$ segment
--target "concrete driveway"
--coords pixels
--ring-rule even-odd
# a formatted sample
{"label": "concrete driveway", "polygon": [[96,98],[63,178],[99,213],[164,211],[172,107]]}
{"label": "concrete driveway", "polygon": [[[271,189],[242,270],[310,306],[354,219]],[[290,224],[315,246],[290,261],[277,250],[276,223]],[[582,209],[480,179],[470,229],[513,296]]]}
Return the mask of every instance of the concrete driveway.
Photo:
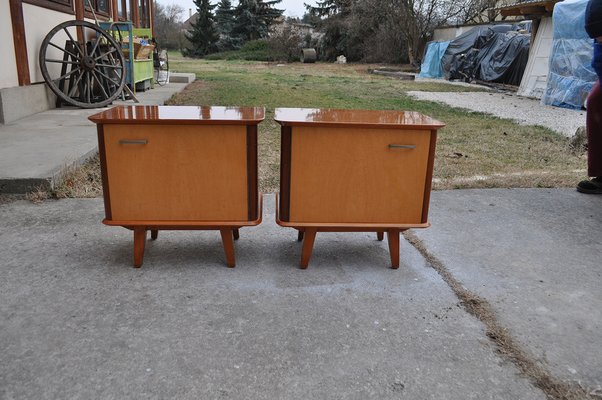
{"label": "concrete driveway", "polygon": [[309,270],[297,269],[300,247],[294,231],[278,227],[274,222],[274,196],[265,197],[264,222],[258,227],[243,229],[236,245],[237,268],[227,269],[218,232],[160,232],[158,241],[148,243],[143,268],[132,269],[132,232],[102,225],[103,207],[101,198],[49,201],[39,205],[21,201],[0,205],[0,399],[130,398],[227,399],[534,399],[557,398],[532,375],[501,352],[482,321],[468,313],[454,291],[425,258],[433,255],[466,289],[488,301],[495,312],[496,323],[506,328],[520,350],[542,367],[548,379],[575,394],[594,398],[602,382],[601,275],[600,250],[602,197],[581,195],[569,190],[488,190],[434,192],[431,213],[432,228],[411,234],[424,245],[421,253],[407,241],[402,241],[400,270],[390,270],[386,243],[367,233],[319,233]]}

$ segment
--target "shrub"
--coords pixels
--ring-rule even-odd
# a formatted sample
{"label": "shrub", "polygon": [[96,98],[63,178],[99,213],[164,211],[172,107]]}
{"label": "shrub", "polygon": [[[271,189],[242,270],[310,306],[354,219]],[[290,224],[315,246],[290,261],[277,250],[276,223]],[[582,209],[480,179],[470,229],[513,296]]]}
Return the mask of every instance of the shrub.
{"label": "shrub", "polygon": [[299,33],[290,27],[285,27],[284,29],[276,34],[274,34],[269,38],[268,43],[270,49],[273,57],[277,60],[290,62],[299,60],[299,55],[304,43],[304,37]]}
{"label": "shrub", "polygon": [[215,53],[205,56],[206,59],[211,60],[237,60],[260,61],[274,61],[275,59],[272,54],[267,41],[263,39],[251,41],[244,44],[240,50],[230,51]]}

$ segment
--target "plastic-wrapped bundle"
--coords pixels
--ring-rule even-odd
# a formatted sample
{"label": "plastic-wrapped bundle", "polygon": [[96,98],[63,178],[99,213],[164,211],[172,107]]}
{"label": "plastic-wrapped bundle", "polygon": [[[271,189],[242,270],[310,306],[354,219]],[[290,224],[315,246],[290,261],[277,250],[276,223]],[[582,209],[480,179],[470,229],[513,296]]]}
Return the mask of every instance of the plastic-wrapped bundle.
{"label": "plastic-wrapped bundle", "polygon": [[429,42],[425,51],[425,54],[418,77],[423,78],[442,78],[444,75],[442,64],[442,58],[450,42],[446,41],[444,42]]}
{"label": "plastic-wrapped bundle", "polygon": [[442,58],[443,69],[446,79],[461,79],[469,82],[474,75],[474,71],[477,67],[476,60],[480,58],[478,54],[480,49],[486,46],[494,37],[496,33],[504,33],[512,30],[513,26],[508,24],[502,24],[498,25],[490,25],[478,26],[464,33],[453,40],[447,48]]}
{"label": "plastic-wrapped bundle", "polygon": [[479,76],[481,80],[492,82],[498,82],[518,86],[521,81],[528,59],[530,43],[530,34],[521,34],[511,31],[503,34],[500,33],[496,34],[490,50],[480,61],[480,70]]}
{"label": "plastic-wrapped bundle", "polygon": [[469,82],[476,80],[491,82],[496,82],[514,85],[519,85],[527,63],[530,43],[530,34],[521,34],[517,31],[531,27],[527,24],[513,25],[506,24],[478,26],[451,41],[442,59],[443,70],[447,79],[459,79]]}
{"label": "plastic-wrapped bundle", "polygon": [[592,41],[588,36],[584,28],[587,0],[566,0],[555,5],[553,15],[554,32],[552,50],[550,55],[549,70],[546,90],[542,98],[544,104],[568,108],[581,109],[597,78],[591,64],[593,50]]}

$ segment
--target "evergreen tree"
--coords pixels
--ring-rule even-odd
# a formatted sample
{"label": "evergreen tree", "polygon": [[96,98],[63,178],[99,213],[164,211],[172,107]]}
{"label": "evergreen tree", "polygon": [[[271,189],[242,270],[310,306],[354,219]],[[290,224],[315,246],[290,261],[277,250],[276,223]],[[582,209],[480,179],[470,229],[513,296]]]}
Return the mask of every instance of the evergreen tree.
{"label": "evergreen tree", "polygon": [[350,61],[358,61],[354,54],[350,54],[348,46],[352,43],[349,30],[350,24],[349,22],[354,2],[353,0],[324,0],[316,1],[315,7],[304,3],[310,18],[314,20],[316,25],[324,34],[320,46],[320,52],[323,58],[329,60],[334,60],[337,56],[342,54],[347,56]]}
{"label": "evergreen tree", "polygon": [[230,0],[221,0],[217,5],[215,13],[215,20],[218,32],[222,35],[227,35],[231,34],[232,29],[234,25],[234,11]]}
{"label": "evergreen tree", "polygon": [[238,6],[234,9],[235,23],[233,30],[233,34],[244,41],[254,40],[267,37],[270,26],[274,20],[281,16],[284,10],[274,8],[274,6],[283,0],[273,0],[269,1],[259,0],[239,0]]}
{"label": "evergreen tree", "polygon": [[195,57],[201,57],[214,52],[218,50],[216,44],[219,37],[215,26],[214,17],[212,12],[215,6],[210,4],[210,0],[193,0],[197,8],[197,18],[195,22],[191,23],[191,27],[186,36],[186,37],[193,47],[189,47],[185,55]]}
{"label": "evergreen tree", "polygon": [[327,18],[336,16],[339,17],[348,15],[354,2],[351,0],[323,0],[316,2],[316,6],[311,6],[305,3],[304,4],[309,14],[313,16],[323,17]]}
{"label": "evergreen tree", "polygon": [[217,4],[217,8],[215,12],[215,17],[216,27],[219,34],[219,39],[217,43],[217,47],[219,51],[225,51],[240,48],[242,43],[239,39],[234,37],[232,32],[235,24],[234,10],[230,0],[222,0]]}

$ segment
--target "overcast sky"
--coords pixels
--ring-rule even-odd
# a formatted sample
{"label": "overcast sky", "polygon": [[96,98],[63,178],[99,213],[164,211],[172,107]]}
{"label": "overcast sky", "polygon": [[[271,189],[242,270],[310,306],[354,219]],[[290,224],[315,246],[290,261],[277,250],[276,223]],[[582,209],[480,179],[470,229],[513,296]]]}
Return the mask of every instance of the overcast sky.
{"label": "overcast sky", "polygon": [[[285,9],[284,15],[288,16],[292,16],[301,17],[304,13],[305,9],[303,3],[315,5],[315,0],[284,0],[276,7],[280,9]],[[182,6],[186,11],[182,19],[187,19],[189,15],[187,10],[192,9],[193,14],[196,10],[196,8],[192,0],[155,0],[159,3],[163,5],[178,4]],[[212,3],[215,4],[219,2],[219,0],[212,0]],[[237,0],[232,0],[233,5],[237,4]]]}

